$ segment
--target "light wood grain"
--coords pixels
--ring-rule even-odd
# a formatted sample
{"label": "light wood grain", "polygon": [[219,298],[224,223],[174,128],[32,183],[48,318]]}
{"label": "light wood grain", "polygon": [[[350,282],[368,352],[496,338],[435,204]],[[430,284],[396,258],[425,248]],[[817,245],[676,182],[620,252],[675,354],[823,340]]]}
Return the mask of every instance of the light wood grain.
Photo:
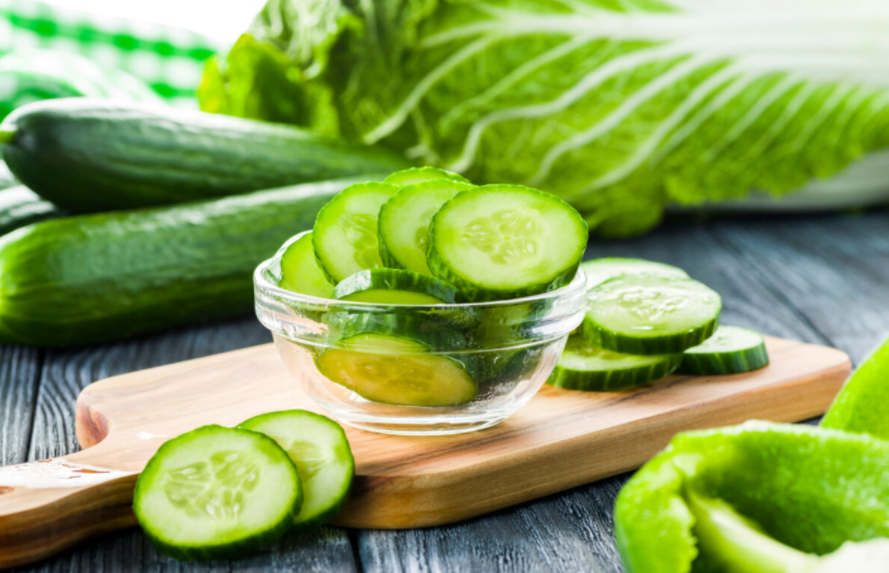
{"label": "light wood grain", "polygon": [[[630,392],[580,393],[545,387],[523,410],[500,425],[482,432],[444,437],[395,437],[347,429],[357,463],[357,477],[352,496],[335,523],[351,527],[400,528],[450,523],[635,468],[664,446],[677,431],[729,424],[752,418],[794,422],[823,412],[850,370],[849,358],[839,350],[778,339],[767,340],[773,364],[756,373],[716,378],[675,377]],[[68,487],[8,487],[0,497],[0,565],[16,565],[49,555],[86,537],[133,524],[129,508],[136,475],[164,440],[207,423],[231,425],[262,412],[295,407],[319,411],[294,385],[271,345],[265,345],[115,377],[86,387],[77,400],[77,438],[85,450],[56,460],[75,470],[56,484]],[[24,468],[38,481],[52,464],[33,463]],[[72,487],[72,479],[96,479],[95,472],[108,470],[99,483]]]}

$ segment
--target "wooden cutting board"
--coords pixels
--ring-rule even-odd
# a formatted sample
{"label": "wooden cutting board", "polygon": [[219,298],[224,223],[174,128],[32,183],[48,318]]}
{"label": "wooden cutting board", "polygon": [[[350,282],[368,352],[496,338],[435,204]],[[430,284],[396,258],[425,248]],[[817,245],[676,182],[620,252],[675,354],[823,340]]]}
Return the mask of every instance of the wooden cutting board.
{"label": "wooden cutting board", "polygon": [[[347,428],[358,468],[351,498],[335,523],[348,527],[399,528],[432,526],[457,521],[536,498],[638,467],[663,447],[678,431],[734,424],[751,418],[788,422],[809,418],[824,412],[850,372],[850,358],[840,350],[770,337],[767,341],[772,365],[750,374],[708,378],[675,376],[628,392],[587,393],[544,387],[521,411],[498,426],[470,434],[441,437],[388,436]],[[259,413],[290,408],[319,409],[293,383],[271,344],[109,378],[86,387],[77,401],[77,437],[84,450],[61,458],[0,468],[0,568],[44,558],[87,537],[135,524],[130,508],[135,478],[164,440],[208,423],[233,425]]]}

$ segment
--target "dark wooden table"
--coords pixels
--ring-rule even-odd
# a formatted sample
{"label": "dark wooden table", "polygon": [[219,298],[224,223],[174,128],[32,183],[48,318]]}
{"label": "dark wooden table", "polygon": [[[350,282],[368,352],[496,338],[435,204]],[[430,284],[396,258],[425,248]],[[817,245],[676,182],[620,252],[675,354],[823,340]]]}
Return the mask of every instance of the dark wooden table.
{"label": "dark wooden table", "polygon": [[[642,257],[678,265],[723,294],[725,323],[756,328],[769,334],[835,346],[848,352],[857,364],[889,331],[889,212],[884,210],[855,215],[818,215],[671,221],[646,237],[622,242],[591,241],[587,257],[612,256]],[[182,564],[159,554],[136,529],[96,539],[27,570],[96,573],[116,571],[191,571],[446,572],[622,572],[612,536],[612,504],[627,476],[623,475],[455,525],[421,530],[387,531],[326,528],[308,537],[292,536],[246,560],[205,564]],[[11,464],[66,454],[76,450],[73,401],[86,384],[112,375],[267,342],[271,338],[253,318],[227,322],[113,344],[69,351],[46,351],[0,346],[0,464]]]}

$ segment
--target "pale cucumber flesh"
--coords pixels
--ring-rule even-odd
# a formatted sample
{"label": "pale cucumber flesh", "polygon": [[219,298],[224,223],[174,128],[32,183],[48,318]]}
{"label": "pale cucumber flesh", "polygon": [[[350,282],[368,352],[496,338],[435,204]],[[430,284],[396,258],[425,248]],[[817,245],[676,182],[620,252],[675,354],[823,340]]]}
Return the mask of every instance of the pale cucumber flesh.
{"label": "pale cucumber flesh", "polygon": [[303,487],[304,499],[299,512],[294,519],[294,525],[302,530],[321,525],[334,517],[348,497],[354,473],[354,461],[348,440],[341,426],[327,417],[303,410],[291,410],[260,415],[243,422],[239,427],[264,434],[275,440],[288,454],[296,466]]}
{"label": "pale cucumber flesh", "polygon": [[320,210],[313,229],[313,246],[320,267],[332,282],[336,283],[362,270],[383,267],[379,251],[377,224],[379,211],[383,204],[398,191],[398,187],[383,183],[371,182],[352,185],[341,192]]}
{"label": "pale cucumber flesh", "polygon": [[461,192],[447,202],[434,217],[429,232],[427,263],[433,275],[458,287],[470,301],[500,300],[536,294],[556,289],[573,279],[586,247],[588,237],[586,223],[570,205],[552,195],[516,185],[488,185]]}
{"label": "pale cucumber flesh", "polygon": [[403,338],[379,334],[365,334],[341,342],[342,348],[325,349],[316,359],[318,371],[331,381],[346,387],[367,400],[394,405],[440,407],[460,405],[475,399],[478,393],[477,385],[461,363],[448,357],[429,353],[426,345]]}
{"label": "pale cucumber flesh", "polygon": [[685,351],[679,372],[696,375],[715,375],[743,373],[762,368],[770,363],[763,336],[757,332],[744,328],[721,325],[712,336],[702,344]]}
{"label": "pale cucumber flesh", "polygon": [[587,278],[587,287],[592,288],[606,281],[624,274],[659,274],[667,276],[674,276],[687,278],[688,274],[680,268],[666,264],[642,259],[613,257],[595,259],[584,262],[581,266]]}
{"label": "pale cucumber flesh", "polygon": [[296,468],[286,453],[271,439],[255,432],[219,426],[204,426],[166,442],[151,459],[137,481],[134,498],[134,512],[143,530],[162,551],[180,559],[215,559],[240,556],[245,552],[275,540],[288,530],[302,503],[302,489]]}
{"label": "pale cucumber flesh", "polygon": [[317,262],[312,241],[312,233],[308,232],[291,244],[282,256],[281,263],[282,278],[279,286],[290,291],[310,296],[329,299],[334,297],[334,287],[320,268]]}
{"label": "pale cucumber flesh", "polygon": [[438,168],[427,166],[422,167],[411,168],[395,172],[389,175],[383,182],[400,187],[428,181],[443,179],[466,183],[470,182],[457,173]]}

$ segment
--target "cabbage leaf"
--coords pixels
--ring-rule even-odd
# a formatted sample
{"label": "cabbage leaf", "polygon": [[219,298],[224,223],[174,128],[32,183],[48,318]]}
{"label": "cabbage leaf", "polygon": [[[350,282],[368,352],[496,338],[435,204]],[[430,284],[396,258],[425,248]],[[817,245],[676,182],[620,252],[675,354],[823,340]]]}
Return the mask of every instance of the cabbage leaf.
{"label": "cabbage leaf", "polygon": [[204,110],[304,125],[326,133],[398,149],[415,160],[458,171],[477,182],[514,182],[538,187],[570,200],[600,234],[625,236],[645,231],[659,221],[665,204],[694,204],[742,197],[754,189],[782,195],[839,172],[869,152],[889,147],[889,2],[879,0],[270,0],[225,60],[210,64],[200,93]]}

